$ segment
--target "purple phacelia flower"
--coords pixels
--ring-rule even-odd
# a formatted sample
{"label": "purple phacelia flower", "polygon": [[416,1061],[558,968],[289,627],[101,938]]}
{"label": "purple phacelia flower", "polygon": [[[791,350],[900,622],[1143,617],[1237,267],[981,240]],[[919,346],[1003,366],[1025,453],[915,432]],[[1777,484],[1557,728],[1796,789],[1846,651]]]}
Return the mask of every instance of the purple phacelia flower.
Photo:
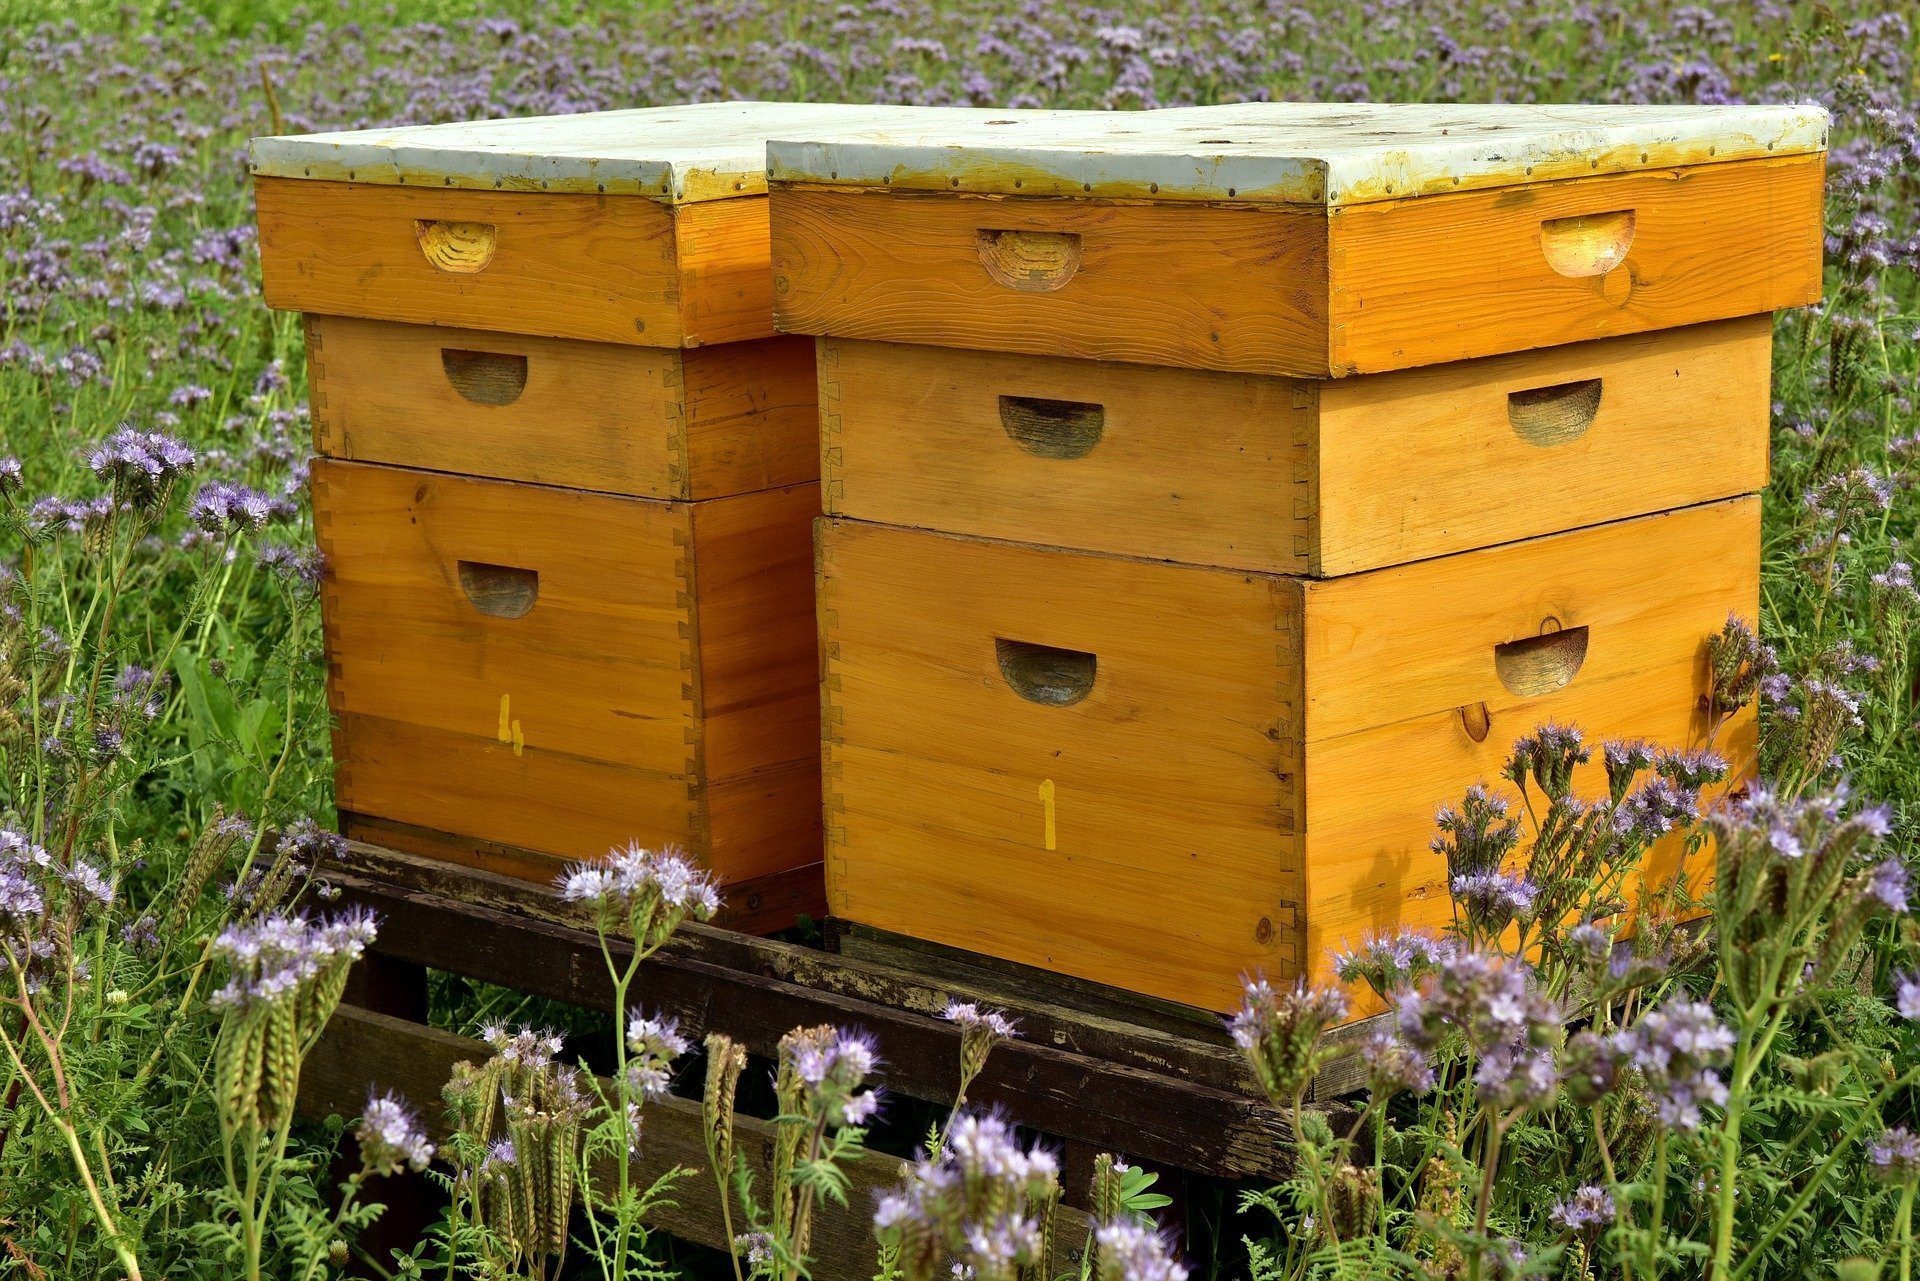
{"label": "purple phacelia flower", "polygon": [[1402,1092],[1423,1096],[1433,1088],[1436,1078],[1428,1055],[1415,1048],[1390,1028],[1381,1028],[1371,1032],[1361,1044],[1360,1054],[1367,1068],[1369,1089],[1377,1102]]}
{"label": "purple phacelia flower", "polygon": [[670,1091],[673,1061],[688,1052],[690,1046],[674,1019],[648,1017],[637,1009],[630,1012],[625,1035],[629,1056],[627,1072],[630,1091],[637,1098],[651,1100],[665,1097]]}
{"label": "purple phacelia flower", "polygon": [[372,942],[377,928],[371,913],[352,908],[336,917],[316,919],[276,912],[250,924],[229,926],[212,942],[211,955],[228,962],[228,982],[213,994],[209,1003],[218,1010],[241,1010],[300,998],[316,978],[358,958]]}
{"label": "purple phacelia flower", "polygon": [[1302,979],[1289,989],[1279,990],[1262,977],[1244,982],[1242,1006],[1228,1022],[1229,1033],[1269,1096],[1282,1104],[1296,1099],[1310,1085],[1326,1054],[1320,1042],[1323,1032],[1347,1018],[1348,1000],[1338,988],[1313,988]]}
{"label": "purple phacelia flower", "polygon": [[1727,1086],[1717,1070],[1726,1061],[1735,1041],[1734,1033],[1703,1003],[1678,998],[1645,1013],[1635,1025],[1619,1034],[1621,1045],[1644,1078],[1661,1124],[1683,1131],[1697,1130],[1702,1123],[1702,1105],[1722,1105],[1727,1097]]}
{"label": "purple phacelia flower", "polygon": [[1595,1185],[1587,1185],[1580,1188],[1572,1195],[1559,1201],[1549,1213],[1550,1220],[1559,1227],[1575,1233],[1586,1233],[1611,1224],[1615,1216],[1615,1204],[1612,1197],[1605,1189]]}
{"label": "purple phacelia flower", "polygon": [[1340,950],[1334,957],[1334,972],[1342,982],[1353,983],[1365,980],[1382,998],[1390,998],[1436,966],[1442,964],[1454,954],[1455,946],[1452,941],[1419,931],[1404,929],[1393,933],[1369,935],[1358,948]]}
{"label": "purple phacelia flower", "polygon": [[1889,857],[1874,866],[1866,881],[1866,893],[1869,898],[1893,914],[1904,914],[1909,908],[1910,876],[1904,864],[1896,857]]}
{"label": "purple phacelia flower", "polygon": [[412,1109],[392,1093],[370,1094],[356,1131],[362,1161],[369,1170],[379,1175],[394,1175],[407,1168],[417,1172],[426,1169],[434,1151]]}
{"label": "purple phacelia flower", "polygon": [[1868,1164],[1879,1176],[1892,1182],[1905,1183],[1920,1176],[1920,1135],[1902,1127],[1893,1127],[1884,1131],[1869,1148]]}
{"label": "purple phacelia flower", "polygon": [[979,1030],[997,1039],[1010,1039],[1018,1035],[1017,1025],[1000,1011],[988,1009],[984,1010],[974,1003],[951,1001],[942,1013],[942,1018],[959,1026],[964,1030]]}
{"label": "purple phacelia flower", "polygon": [[604,926],[617,918],[626,924],[643,950],[658,948],[686,918],[707,921],[720,909],[720,898],[713,879],[674,849],[647,850],[636,843],[614,849],[599,860],[569,866],[555,881],[564,900],[591,907]]}
{"label": "purple phacelia flower", "polygon": [[1424,978],[1417,988],[1400,994],[1395,1011],[1399,1034],[1413,1047],[1427,1054],[1439,1052],[1456,1032],[1479,1061],[1474,1083],[1482,1100],[1495,1108],[1533,1107],[1551,1097],[1558,1080],[1552,1054],[1564,1031],[1560,1010],[1537,985],[1531,968],[1518,959],[1478,952],[1461,952]]}
{"label": "purple phacelia flower", "polygon": [[1497,934],[1516,919],[1523,920],[1530,916],[1538,894],[1538,886],[1521,876],[1495,870],[1453,877],[1449,884],[1450,893],[1474,925],[1485,933]]}
{"label": "purple phacelia flower", "polygon": [[1129,1218],[1096,1225],[1094,1233],[1098,1262],[1096,1281],[1187,1281],[1189,1270],[1176,1259],[1172,1243],[1163,1235]]}
{"label": "purple phacelia flower", "polygon": [[222,536],[261,529],[276,513],[276,502],[266,494],[245,486],[216,481],[204,485],[189,503],[188,515],[196,526],[207,533]]}
{"label": "purple phacelia flower", "polygon": [[1642,844],[1649,843],[1679,827],[1691,824],[1698,818],[1698,793],[1664,776],[1654,776],[1628,794],[1615,811],[1613,817],[1615,829],[1625,837]]}
{"label": "purple phacelia flower", "polygon": [[1893,977],[1893,1004],[1900,1017],[1912,1021],[1920,1022],[1920,972],[1910,973],[1896,973]]}

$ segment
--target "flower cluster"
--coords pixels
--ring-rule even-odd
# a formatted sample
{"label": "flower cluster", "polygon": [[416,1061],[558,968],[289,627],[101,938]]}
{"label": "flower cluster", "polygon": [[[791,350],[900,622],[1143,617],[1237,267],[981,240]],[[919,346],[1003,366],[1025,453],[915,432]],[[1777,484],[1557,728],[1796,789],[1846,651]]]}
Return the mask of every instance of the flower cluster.
{"label": "flower cluster", "polygon": [[1017,1025],[1000,1011],[980,1008],[977,1004],[957,1001],[951,1001],[941,1016],[961,1029],[962,1045],[960,1059],[960,1086],[957,1092],[956,1108],[964,1101],[968,1090],[983,1068],[993,1049],[1018,1035]]}
{"label": "flower cluster", "polygon": [[1445,963],[1456,951],[1454,941],[1420,931],[1404,929],[1396,932],[1369,936],[1359,947],[1339,951],[1334,958],[1335,975],[1344,983],[1366,982],[1381,998],[1390,1000],[1435,967]]}
{"label": "flower cluster", "polygon": [[671,1087],[673,1061],[688,1051],[690,1044],[680,1032],[677,1021],[667,1018],[652,1018],[636,1010],[630,1012],[625,1035],[628,1055],[627,1072],[630,1092],[634,1099],[654,1100],[665,1097]]}
{"label": "flower cluster", "polygon": [[1920,973],[1901,973],[1895,975],[1893,982],[1894,1004],[1899,1016],[1908,1020],[1920,1022]]}
{"label": "flower cluster", "polygon": [[1444,1051],[1457,1034],[1476,1059],[1474,1082],[1477,1094],[1488,1105],[1497,1109],[1534,1108],[1550,1100],[1560,1080],[1554,1057],[1562,1036],[1563,1016],[1535,982],[1533,972],[1524,962],[1483,952],[1461,952],[1425,977],[1417,987],[1401,994],[1396,1005],[1397,1032],[1412,1049],[1428,1055]]}
{"label": "flower cluster", "polygon": [[495,1055],[482,1065],[458,1063],[444,1093],[457,1134],[454,1146],[467,1155],[460,1183],[482,1225],[509,1247],[515,1259],[531,1262],[555,1258],[566,1251],[585,1122],[593,1107],[593,1094],[579,1068],[556,1061],[562,1038],[548,1031],[488,1024],[481,1035]]}
{"label": "flower cluster", "polygon": [[1431,842],[1434,852],[1445,856],[1450,880],[1456,881],[1498,872],[1517,844],[1519,832],[1518,822],[1509,818],[1507,802],[1477,783],[1468,789],[1459,807],[1443,806],[1434,820],[1441,833]]}
{"label": "flower cluster", "polygon": [[1530,918],[1538,895],[1538,887],[1526,877],[1497,871],[1484,871],[1453,877],[1449,884],[1450,893],[1479,934],[1495,938],[1515,921]]}
{"label": "flower cluster", "polygon": [[1888,1128],[1869,1148],[1868,1165],[1881,1177],[1893,1182],[1908,1183],[1920,1178],[1920,1135],[1902,1127]]}
{"label": "flower cluster", "polygon": [[220,537],[261,529],[282,510],[281,504],[263,492],[244,486],[222,481],[213,481],[203,486],[191,500],[188,510],[189,519],[203,532]]}
{"label": "flower cluster", "polygon": [[416,1115],[406,1103],[390,1093],[371,1093],[356,1131],[363,1166],[372,1174],[395,1175],[403,1169],[424,1170],[433,1157],[434,1147],[427,1139]]}
{"label": "flower cluster", "polygon": [[1517,742],[1503,774],[1517,786],[1524,789],[1530,777],[1549,800],[1564,798],[1571,794],[1574,767],[1589,761],[1591,753],[1580,732],[1575,727],[1547,724]]}
{"label": "flower cluster", "polygon": [[879,1063],[872,1038],[826,1025],[793,1030],[782,1039],[779,1048],[779,1092],[783,1108],[793,1103],[800,1114],[822,1117],[828,1126],[861,1126],[871,1119],[879,1104],[876,1091],[861,1088]]}
{"label": "flower cluster", "polygon": [[146,432],[124,425],[88,454],[87,462],[92,472],[109,482],[116,502],[143,511],[161,505],[175,481],[193,470],[197,460],[195,452],[180,440],[159,432]]}
{"label": "flower cluster", "polygon": [[720,908],[720,897],[712,879],[674,849],[652,851],[633,843],[592,862],[572,865],[555,880],[564,900],[587,905],[595,911],[602,928],[623,924],[642,951],[656,950],[685,919],[710,920]]}
{"label": "flower cluster", "polygon": [[[17,970],[16,979],[32,994],[40,991],[71,955],[74,932],[114,901],[115,889],[109,878],[90,862],[80,858],[64,863],[20,830],[0,826],[0,939],[9,965]],[[73,959],[72,976],[76,979],[87,977],[87,963],[82,959]]]}
{"label": "flower cluster", "polygon": [[1244,983],[1242,1005],[1229,1022],[1230,1034],[1268,1096],[1279,1106],[1290,1107],[1302,1097],[1331,1053],[1323,1043],[1323,1032],[1345,1020],[1349,1007],[1345,994],[1335,988],[1311,988],[1302,980],[1290,989],[1278,990],[1263,978]]}
{"label": "flower cluster", "polygon": [[915,1163],[902,1187],[879,1198],[874,1217],[876,1236],[896,1253],[905,1281],[931,1281],[949,1257],[978,1281],[1014,1281],[1017,1270],[1043,1261],[1051,1212],[1060,1195],[1057,1161],[1044,1150],[1022,1148],[1007,1121],[992,1114],[964,1114],[950,1128],[944,1154]]}
{"label": "flower cluster", "polygon": [[1175,1256],[1172,1245],[1166,1236],[1130,1219],[1096,1224],[1093,1237],[1098,1264],[1095,1276],[1098,1281],[1187,1281],[1189,1271]]}
{"label": "flower cluster", "polygon": [[1618,1048],[1640,1073],[1654,1101],[1657,1116],[1664,1125],[1684,1131],[1696,1130],[1702,1124],[1702,1105],[1720,1106],[1727,1100],[1727,1086],[1717,1069],[1725,1063],[1735,1043],[1734,1032],[1718,1019],[1711,1007],[1701,1002],[1678,999],[1646,1012],[1632,1028],[1619,1034]]}
{"label": "flower cluster", "polygon": [[250,924],[229,926],[212,943],[211,955],[228,963],[230,977],[210,998],[210,1005],[219,1010],[244,1010],[290,1001],[305,1002],[314,984],[344,983],[346,968],[363,954],[376,935],[376,922],[370,913],[360,909],[350,909],[332,918],[314,919],[300,914],[274,913]]}

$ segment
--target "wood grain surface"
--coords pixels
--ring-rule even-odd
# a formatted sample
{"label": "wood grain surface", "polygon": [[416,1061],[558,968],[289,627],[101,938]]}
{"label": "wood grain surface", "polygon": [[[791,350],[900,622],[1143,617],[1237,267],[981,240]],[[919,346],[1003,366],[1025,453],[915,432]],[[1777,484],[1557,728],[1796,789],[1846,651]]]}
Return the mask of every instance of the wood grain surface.
{"label": "wood grain surface", "polygon": [[[816,716],[807,523],[817,506],[817,486],[805,485],[690,504],[621,497],[322,459],[314,468],[315,523],[329,568],[324,597],[340,808],[563,858],[590,857],[626,840],[687,845],[728,882],[817,861]],[[514,575],[532,596],[521,613],[487,612],[471,585],[488,572]]]}
{"label": "wood grain surface", "polygon": [[276,309],[659,347],[698,346],[768,337],[772,332],[765,202],[761,196],[673,207],[638,197],[469,190],[262,177],[255,184],[265,298]]}
{"label": "wood grain surface", "polygon": [[329,457],[655,498],[702,499],[805,482],[816,478],[818,458],[812,342],[803,338],[777,338],[683,350],[578,341],[312,314],[305,321],[316,450]]}

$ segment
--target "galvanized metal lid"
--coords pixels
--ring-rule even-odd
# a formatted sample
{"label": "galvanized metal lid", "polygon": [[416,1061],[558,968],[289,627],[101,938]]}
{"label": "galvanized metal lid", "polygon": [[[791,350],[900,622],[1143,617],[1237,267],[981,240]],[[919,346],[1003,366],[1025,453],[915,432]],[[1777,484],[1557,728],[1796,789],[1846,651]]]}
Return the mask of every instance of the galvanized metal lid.
{"label": "galvanized metal lid", "polygon": [[1056,117],[1069,132],[1093,133],[1102,112],[1013,112],[919,107],[761,102],[730,102],[253,139],[249,148],[250,171],[259,176],[415,186],[636,195],[672,204],[764,194],[766,186],[765,146],[769,137],[831,138],[853,130],[883,131],[885,136],[936,136],[946,129],[978,127],[980,121],[1025,116]]}
{"label": "galvanized metal lid", "polygon": [[1243,103],[1229,105],[1111,114],[977,111],[883,123],[871,129],[810,137],[785,129],[769,134],[768,177],[776,182],[1014,195],[1301,204],[1335,206],[1600,174],[1818,152],[1828,144],[1828,113],[1816,106],[1584,106]]}

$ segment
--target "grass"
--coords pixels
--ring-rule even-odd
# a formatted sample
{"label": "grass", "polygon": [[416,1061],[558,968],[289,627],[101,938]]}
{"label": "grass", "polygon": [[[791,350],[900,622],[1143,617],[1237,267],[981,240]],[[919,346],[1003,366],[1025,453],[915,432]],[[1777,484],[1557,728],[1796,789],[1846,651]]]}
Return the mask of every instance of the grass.
{"label": "grass", "polygon": [[[215,1276],[228,1270],[223,1240],[199,1226],[220,1216],[219,1111],[207,1070],[219,1017],[204,1002],[225,971],[207,942],[226,923],[324,890],[325,870],[258,833],[332,812],[322,653],[315,601],[278,551],[311,538],[302,485],[307,442],[300,329],[260,306],[242,145],[280,117],[288,130],[576,110],[731,96],[1118,107],[1256,97],[1583,101],[1819,100],[1834,111],[1826,303],[1778,322],[1761,627],[1786,676],[1765,707],[1769,774],[1801,794],[1847,779],[1857,794],[1892,806],[1891,849],[1912,863],[1920,791],[1915,598],[1903,583],[1920,515],[1915,210],[1920,208],[1915,30],[1902,13],[1867,3],[1754,5],[1401,3],[1269,7],[1241,0],[1184,0],[1175,7],[961,3],[607,5],[398,0],[394,4],[0,3],[0,339],[0,451],[21,461],[0,544],[11,573],[0,587],[0,805],[10,831],[111,875],[117,901],[62,935],[64,1038],[1,1065],[0,1267],[70,1276],[121,1275],[117,1251],[97,1231],[95,1198],[113,1200],[154,1275]],[[1866,1113],[1864,1076],[1827,1081],[1823,1056],[1851,1048],[1896,1072],[1920,1052],[1885,1000],[1895,975],[1918,964],[1911,920],[1865,934],[1857,987],[1785,1022],[1760,1083],[1776,1090],[1745,1126],[1742,1213],[1767,1275],[1803,1276],[1877,1249],[1895,1221],[1856,1154],[1812,1195],[1807,1156]],[[194,473],[139,510],[64,533],[30,512],[43,497],[81,502],[108,490],[87,455],[123,424],[182,437],[199,455]],[[197,528],[184,508],[207,482],[248,486],[273,500],[265,526]],[[436,988],[443,1023],[526,1009],[517,997],[446,980]],[[317,1198],[324,1133],[294,1135],[294,1203]],[[231,812],[254,820],[249,839],[208,854],[203,834]],[[69,1090],[40,1109],[29,1091],[58,1061]],[[1872,1115],[1911,1123],[1913,1096],[1895,1091]],[[1227,1242],[1258,1225],[1239,1217],[1214,1234]]]}

